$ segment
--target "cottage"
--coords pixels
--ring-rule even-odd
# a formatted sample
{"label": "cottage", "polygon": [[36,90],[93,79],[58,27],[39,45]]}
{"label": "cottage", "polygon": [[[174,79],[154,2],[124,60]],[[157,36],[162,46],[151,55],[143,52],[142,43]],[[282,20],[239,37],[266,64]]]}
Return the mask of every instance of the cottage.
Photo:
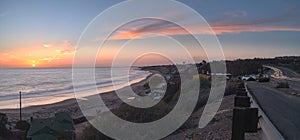
{"label": "cottage", "polygon": [[69,114],[64,112],[59,113],[55,114],[55,117],[43,119],[32,119],[30,128],[27,134],[27,138],[31,140],[74,140],[75,138],[75,130],[73,121]]}

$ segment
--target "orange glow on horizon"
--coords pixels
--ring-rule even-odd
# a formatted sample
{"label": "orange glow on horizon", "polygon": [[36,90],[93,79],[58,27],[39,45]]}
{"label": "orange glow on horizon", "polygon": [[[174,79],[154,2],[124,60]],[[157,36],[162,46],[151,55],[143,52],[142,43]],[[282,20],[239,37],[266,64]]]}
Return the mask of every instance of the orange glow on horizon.
{"label": "orange glow on horizon", "polygon": [[26,46],[13,49],[4,52],[0,52],[0,57],[2,58],[0,62],[0,66],[3,67],[38,67],[62,67],[71,66],[73,57],[73,55],[75,52],[75,48],[72,46],[66,41],[61,44],[55,45],[50,45],[50,44],[45,47],[45,44],[41,45],[30,46]]}

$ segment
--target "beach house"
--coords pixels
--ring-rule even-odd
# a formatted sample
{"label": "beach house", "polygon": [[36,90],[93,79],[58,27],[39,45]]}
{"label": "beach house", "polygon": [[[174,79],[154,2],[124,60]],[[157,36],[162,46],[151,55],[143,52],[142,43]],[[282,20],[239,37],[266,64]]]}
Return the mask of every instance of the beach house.
{"label": "beach house", "polygon": [[69,114],[65,112],[63,112],[55,114],[55,116],[51,118],[41,119],[32,119],[30,128],[27,134],[27,138],[30,140],[74,140],[75,138],[75,130],[73,121]]}

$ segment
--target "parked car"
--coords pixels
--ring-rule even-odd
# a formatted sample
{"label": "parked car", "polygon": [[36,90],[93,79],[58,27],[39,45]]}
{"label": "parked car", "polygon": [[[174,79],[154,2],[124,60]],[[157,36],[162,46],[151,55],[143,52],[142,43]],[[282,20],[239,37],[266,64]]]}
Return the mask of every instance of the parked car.
{"label": "parked car", "polygon": [[256,81],[257,80],[257,76],[255,75],[244,75],[246,76],[242,76],[241,79],[245,81]]}

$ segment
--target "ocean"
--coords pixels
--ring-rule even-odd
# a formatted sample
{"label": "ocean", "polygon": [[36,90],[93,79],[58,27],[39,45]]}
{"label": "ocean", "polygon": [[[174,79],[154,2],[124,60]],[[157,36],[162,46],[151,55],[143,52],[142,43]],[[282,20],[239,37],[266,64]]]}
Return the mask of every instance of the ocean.
{"label": "ocean", "polygon": [[[11,108],[19,108],[19,91],[23,92],[22,93],[22,107],[47,104],[53,103],[61,101],[72,98],[75,98],[72,81],[72,68],[40,68],[22,69],[0,68],[0,109]],[[121,88],[130,84],[138,82],[146,78],[151,72],[143,71],[136,67],[130,68],[129,75],[118,75],[114,77],[114,82],[117,83],[115,87],[113,87],[110,68],[95,68],[95,76],[96,85],[98,89],[99,93],[111,91]],[[95,83],[89,83],[83,82],[78,86],[81,93],[85,93],[81,97],[92,95],[98,93],[91,93],[90,91],[95,84]],[[127,68],[117,68],[117,73],[120,72],[121,73],[127,70]],[[127,78],[129,78],[129,83],[127,82]],[[85,69],[92,69],[90,68],[82,68]]]}

